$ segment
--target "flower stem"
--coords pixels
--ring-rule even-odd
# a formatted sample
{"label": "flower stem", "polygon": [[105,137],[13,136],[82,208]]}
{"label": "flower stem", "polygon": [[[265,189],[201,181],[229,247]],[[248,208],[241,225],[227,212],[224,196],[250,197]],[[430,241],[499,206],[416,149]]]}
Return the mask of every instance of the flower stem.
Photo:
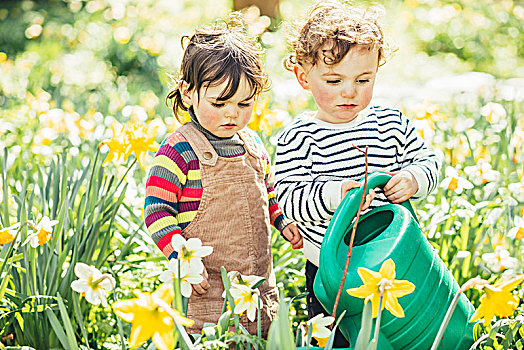
{"label": "flower stem", "polygon": [[384,283],[381,281],[379,289],[380,289],[380,297],[378,311],[377,319],[376,319],[374,335],[373,340],[376,344],[378,343],[378,339],[380,327],[381,320],[382,308],[384,290],[385,288]]}
{"label": "flower stem", "polygon": [[261,337],[261,300],[259,296],[258,298],[258,305],[257,316],[258,320],[257,325],[257,334],[260,339]]}
{"label": "flower stem", "polygon": [[353,145],[356,149],[363,153],[365,158],[365,173],[363,193],[362,196],[353,228],[348,248],[348,252],[344,271],[338,292],[336,298],[333,310],[332,316],[336,318],[336,313],[338,305],[346,278],[353,247],[354,239],[358,223],[363,206],[365,202],[366,194],[367,183],[368,171],[368,147],[367,145],[364,152],[359,148],[357,146]]}

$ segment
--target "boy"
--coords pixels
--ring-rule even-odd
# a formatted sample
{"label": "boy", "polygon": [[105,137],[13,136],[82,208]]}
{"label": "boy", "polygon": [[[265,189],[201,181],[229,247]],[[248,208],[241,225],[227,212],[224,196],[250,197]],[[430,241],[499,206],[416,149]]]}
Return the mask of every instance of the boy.
{"label": "boy", "polygon": [[[399,203],[409,199],[423,199],[437,186],[440,165],[436,156],[428,150],[408,119],[399,110],[369,105],[379,65],[384,61],[389,51],[378,22],[379,12],[377,8],[361,9],[335,2],[320,2],[311,10],[291,44],[293,52],[285,63],[287,69],[293,71],[300,85],[311,92],[318,108],[316,111],[305,112],[283,131],[278,139],[276,158],[276,184],[277,198],[286,217],[295,220],[303,237],[304,253],[307,259],[306,268],[306,288],[308,292],[308,313],[310,318],[320,313],[328,314],[315,297],[312,284],[318,268],[321,243],[332,215],[347,192],[352,188],[357,187],[365,172],[364,156],[355,146],[364,149],[369,145],[368,160],[369,173],[377,171],[389,172],[393,175],[382,191],[378,191],[371,204],[370,209],[386,203]],[[348,346],[345,340],[339,333],[335,342],[337,346]]]}

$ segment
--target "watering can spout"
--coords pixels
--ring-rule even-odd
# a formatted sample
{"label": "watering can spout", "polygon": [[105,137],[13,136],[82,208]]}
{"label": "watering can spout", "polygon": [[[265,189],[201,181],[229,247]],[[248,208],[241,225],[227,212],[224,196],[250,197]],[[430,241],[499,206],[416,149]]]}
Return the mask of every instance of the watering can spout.
{"label": "watering can spout", "polygon": [[[349,268],[337,310],[347,310],[339,326],[345,337],[354,345],[360,329],[364,300],[348,295],[345,290],[362,286],[362,281],[358,273],[358,267],[364,267],[377,272],[386,260],[392,259],[396,266],[396,279],[407,280],[415,284],[415,292],[398,299],[406,316],[398,319],[388,311],[383,311],[379,334],[379,348],[384,350],[393,349],[429,349],[436,336],[447,309],[460,288],[436,251],[422,234],[414,210],[408,200],[400,205],[389,204],[372,209],[361,217],[357,225]],[[349,192],[339,206],[329,225],[321,247],[320,264],[314,284],[315,294],[326,310],[332,311],[344,271],[353,221],[357,214],[364,191],[364,185]],[[461,295],[458,304],[442,339],[442,349],[468,349],[473,342],[473,324],[468,322],[475,309],[465,296]],[[392,176],[385,173],[371,173],[368,178],[366,190],[384,186]]]}

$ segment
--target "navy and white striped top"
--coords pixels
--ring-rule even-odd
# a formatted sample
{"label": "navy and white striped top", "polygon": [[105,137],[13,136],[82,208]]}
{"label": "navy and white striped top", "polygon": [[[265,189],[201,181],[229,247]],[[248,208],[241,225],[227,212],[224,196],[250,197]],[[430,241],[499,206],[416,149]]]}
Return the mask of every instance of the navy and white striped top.
{"label": "navy and white striped top", "polygon": [[[411,172],[417,181],[419,189],[412,199],[422,199],[437,187],[440,162],[434,153],[427,148],[408,119],[398,110],[375,106],[364,109],[353,121],[342,124],[334,124],[315,119],[316,112],[307,112],[300,115],[279,135],[276,156],[275,179],[278,202],[286,217],[297,222],[300,231],[304,238],[304,253],[307,259],[318,266],[321,243],[330,220],[340,202],[342,182],[348,180],[360,181],[365,175],[365,155],[352,146],[354,145],[363,150],[368,145],[368,167],[369,173],[376,171],[392,171],[406,170]],[[369,209],[388,203],[383,193],[377,190],[375,199]]]}

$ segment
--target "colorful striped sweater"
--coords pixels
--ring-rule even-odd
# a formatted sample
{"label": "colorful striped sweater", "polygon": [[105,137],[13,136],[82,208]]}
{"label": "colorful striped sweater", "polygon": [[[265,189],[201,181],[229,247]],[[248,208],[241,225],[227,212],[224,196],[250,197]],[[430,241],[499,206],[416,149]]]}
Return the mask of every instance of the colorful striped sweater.
{"label": "colorful striped sweater", "polygon": [[[145,217],[145,223],[153,239],[165,256],[169,259],[178,257],[171,243],[172,237],[177,234],[183,234],[184,229],[189,225],[196,215],[202,197],[203,189],[199,162],[195,153],[188,142],[181,133],[175,132],[167,137],[162,143],[155,156],[154,161],[146,182]],[[270,158],[259,137],[253,132],[255,139],[260,146],[266,166],[265,173],[265,182],[268,194],[270,220],[272,225],[280,231],[290,222],[284,216],[277,203],[271,178]],[[219,138],[211,134],[201,126],[193,117],[191,122],[206,136],[220,157],[237,157],[243,155],[245,151],[241,139],[236,135],[232,138]]]}

